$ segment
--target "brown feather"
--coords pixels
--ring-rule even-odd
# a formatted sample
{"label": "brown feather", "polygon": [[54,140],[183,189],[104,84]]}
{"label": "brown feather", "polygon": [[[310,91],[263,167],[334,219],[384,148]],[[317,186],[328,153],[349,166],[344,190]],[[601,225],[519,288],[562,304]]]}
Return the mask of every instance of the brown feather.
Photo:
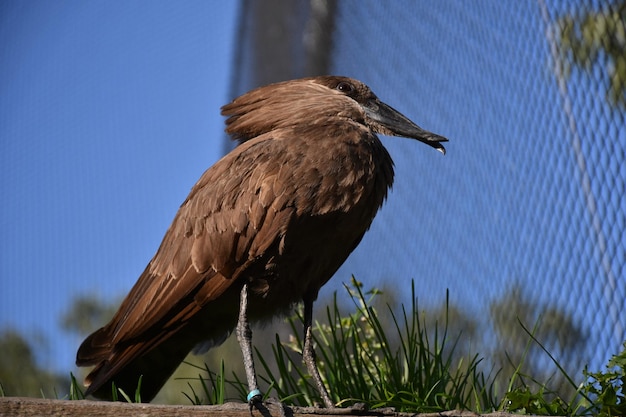
{"label": "brown feather", "polygon": [[[304,298],[314,300],[320,288],[334,273],[358,244],[384,200],[393,181],[393,165],[390,157],[374,133],[388,128],[369,118],[367,106],[378,100],[363,83],[343,77],[319,77],[276,84],[253,90],[223,107],[222,111],[228,118],[226,131],[241,144],[204,173],[181,206],[155,255],[110,322],[87,338],[77,351],[78,366],[96,365],[87,378],[88,394],[109,397],[111,382],[132,393],[139,377],[143,374],[142,399],[149,402],[189,351],[204,339],[219,343],[237,322],[239,291],[245,281],[252,287],[248,315],[253,320],[261,320],[286,311]],[[348,83],[355,89],[340,92],[340,83]]]}

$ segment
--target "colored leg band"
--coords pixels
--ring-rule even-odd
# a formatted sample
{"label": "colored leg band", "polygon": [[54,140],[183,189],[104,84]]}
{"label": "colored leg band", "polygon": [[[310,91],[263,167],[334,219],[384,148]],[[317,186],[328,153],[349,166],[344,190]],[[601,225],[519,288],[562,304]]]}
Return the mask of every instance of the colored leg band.
{"label": "colored leg band", "polygon": [[260,390],[256,389],[250,392],[247,397],[247,401],[249,402],[254,398],[258,396],[261,396],[261,394]]}

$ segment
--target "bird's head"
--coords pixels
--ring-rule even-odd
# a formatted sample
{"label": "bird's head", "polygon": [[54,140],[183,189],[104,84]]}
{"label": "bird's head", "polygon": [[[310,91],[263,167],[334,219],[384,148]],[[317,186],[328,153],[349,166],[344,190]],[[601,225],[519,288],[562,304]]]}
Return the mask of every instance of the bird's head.
{"label": "bird's head", "polygon": [[301,124],[323,124],[332,118],[346,118],[366,126],[374,132],[392,136],[399,136],[418,140],[436,149],[445,154],[445,147],[440,143],[448,140],[443,137],[422,129],[405,116],[380,100],[365,84],[352,78],[337,76],[319,76],[271,84],[251,91],[237,98],[230,103],[222,107],[222,114],[229,117],[226,122],[227,126],[226,131],[235,139],[243,142],[275,129],[291,127]]}

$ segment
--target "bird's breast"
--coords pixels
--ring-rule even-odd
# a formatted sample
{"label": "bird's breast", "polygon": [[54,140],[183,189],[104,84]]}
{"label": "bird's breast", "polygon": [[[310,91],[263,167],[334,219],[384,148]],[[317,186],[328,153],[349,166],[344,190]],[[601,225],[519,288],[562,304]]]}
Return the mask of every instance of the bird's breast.
{"label": "bird's breast", "polygon": [[358,216],[360,211],[370,212],[371,218],[381,206],[393,181],[393,164],[389,155],[378,138],[366,130],[355,129],[346,131],[329,130],[325,136],[302,142],[295,160],[293,182],[297,183],[295,205],[300,215],[321,215],[333,212],[343,212],[350,216]]}
{"label": "bird's breast", "polygon": [[316,297],[318,289],[328,281],[358,244],[384,201],[393,181],[393,165],[388,153],[373,133],[357,138],[329,134],[316,140],[299,141],[297,146],[286,159],[281,171],[288,169],[289,175],[282,175],[283,189],[273,184],[273,194],[285,194],[294,196],[291,202],[293,213],[280,238],[270,256],[264,257],[262,270],[250,271],[249,278],[262,296],[259,304],[285,307],[306,297]]}

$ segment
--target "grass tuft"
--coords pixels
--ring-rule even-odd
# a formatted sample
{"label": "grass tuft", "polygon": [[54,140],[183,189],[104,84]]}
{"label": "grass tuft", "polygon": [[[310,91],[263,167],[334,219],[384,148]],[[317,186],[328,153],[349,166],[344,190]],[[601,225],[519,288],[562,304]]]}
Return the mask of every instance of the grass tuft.
{"label": "grass tuft", "polygon": [[[447,318],[444,322],[426,330],[425,318],[420,316],[413,285],[412,289],[413,301],[408,311],[403,305],[400,314],[395,313],[391,306],[387,306],[387,315],[383,319],[371,302],[380,293],[375,290],[364,293],[360,283],[353,279],[350,286],[345,286],[355,307],[355,312],[346,316],[340,313],[336,296],[332,305],[326,308],[326,323],[315,322],[314,338],[320,371],[326,385],[331,388],[333,399],[338,406],[347,406],[365,402],[370,408],[393,407],[399,411],[420,412],[435,412],[456,409],[494,410],[497,405],[493,392],[492,379],[478,370],[482,359],[477,355],[458,358],[456,351],[458,338],[449,336]],[[302,312],[298,311],[289,321],[293,334],[285,343],[277,336],[273,351],[278,372],[273,372],[265,359],[256,354],[266,375],[263,379],[267,382],[273,381],[273,389],[282,402],[298,405],[311,405],[321,402],[318,394],[300,363],[303,339],[299,336],[302,325]]]}
{"label": "grass tuft", "polygon": [[[183,362],[186,364],[206,373],[207,377],[203,378],[199,373],[198,378],[201,383],[203,397],[197,395],[192,385],[188,381],[188,386],[190,387],[192,394],[182,393],[193,405],[201,405],[206,403],[211,404],[224,404],[226,401],[226,385],[229,384],[238,388],[242,385],[237,382],[230,382],[225,379],[225,367],[223,359],[220,363],[220,370],[217,374],[209,370],[208,365],[205,364],[204,367],[188,362]],[[179,378],[182,379],[191,379],[189,378]],[[196,380],[196,378],[191,378],[192,380]]]}
{"label": "grass tuft", "polygon": [[84,393],[83,392],[80,387],[80,385],[77,381],[75,375],[72,373],[70,373],[70,383],[69,396],[69,400],[81,400],[85,399]]}

